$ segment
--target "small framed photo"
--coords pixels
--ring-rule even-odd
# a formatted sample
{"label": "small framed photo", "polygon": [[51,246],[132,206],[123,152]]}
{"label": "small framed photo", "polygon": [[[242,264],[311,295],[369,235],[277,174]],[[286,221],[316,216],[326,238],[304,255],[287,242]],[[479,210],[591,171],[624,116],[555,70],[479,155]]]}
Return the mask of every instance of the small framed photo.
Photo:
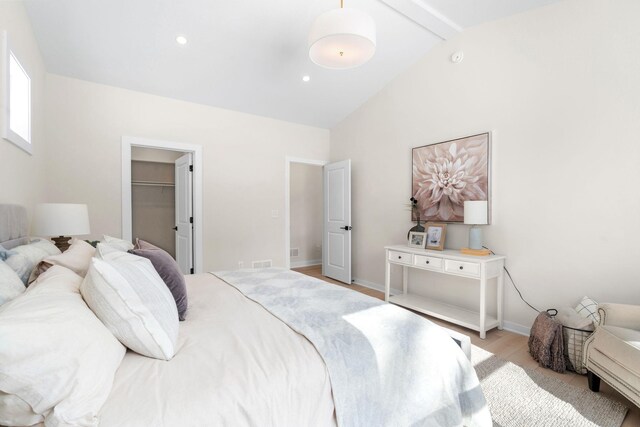
{"label": "small framed photo", "polygon": [[408,243],[409,247],[416,248],[424,249],[427,236],[427,233],[423,232],[417,232],[411,231],[409,236],[409,240]]}
{"label": "small framed photo", "polygon": [[442,223],[427,223],[426,226],[426,249],[431,250],[437,250],[441,251],[444,250],[445,239],[446,235],[446,224]]}

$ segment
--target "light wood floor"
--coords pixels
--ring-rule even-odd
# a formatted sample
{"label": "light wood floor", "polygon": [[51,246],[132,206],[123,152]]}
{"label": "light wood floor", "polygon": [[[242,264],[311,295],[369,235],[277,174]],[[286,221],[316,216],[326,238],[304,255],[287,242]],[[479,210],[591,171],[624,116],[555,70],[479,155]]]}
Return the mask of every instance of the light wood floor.
{"label": "light wood floor", "polygon": [[[540,371],[546,375],[554,377],[578,387],[588,388],[587,377],[570,372],[563,374],[539,367],[529,354],[528,349],[528,337],[507,331],[494,329],[488,332],[485,340],[480,339],[477,332],[425,315],[417,313],[436,323],[469,336],[472,344],[492,353],[502,359],[507,360],[520,366]],[[628,407],[629,411],[622,425],[624,427],[635,427],[640,426],[640,409],[602,381],[600,391],[604,395],[621,402]],[[321,275],[321,265],[294,269],[295,271],[324,280],[330,283],[345,287],[379,299],[384,299],[384,293],[357,284],[347,285],[328,278]]]}

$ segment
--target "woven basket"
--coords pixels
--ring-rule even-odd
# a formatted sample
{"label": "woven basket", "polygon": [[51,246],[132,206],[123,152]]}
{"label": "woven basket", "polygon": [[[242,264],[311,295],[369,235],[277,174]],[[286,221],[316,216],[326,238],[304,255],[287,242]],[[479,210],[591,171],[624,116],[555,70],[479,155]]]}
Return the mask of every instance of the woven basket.
{"label": "woven basket", "polygon": [[567,370],[573,371],[579,374],[586,374],[587,371],[583,364],[583,353],[584,343],[589,336],[594,332],[591,331],[579,329],[563,326],[564,350],[565,361]]}

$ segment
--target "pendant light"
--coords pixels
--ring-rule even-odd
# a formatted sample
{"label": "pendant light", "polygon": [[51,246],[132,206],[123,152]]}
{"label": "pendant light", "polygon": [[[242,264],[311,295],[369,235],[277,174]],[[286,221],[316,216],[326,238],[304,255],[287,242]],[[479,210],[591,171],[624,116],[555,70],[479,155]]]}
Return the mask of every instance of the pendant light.
{"label": "pendant light", "polygon": [[376,47],[376,32],[374,20],[367,14],[356,9],[344,8],[343,0],[341,0],[341,7],[324,13],[317,18],[313,24],[309,36],[309,56],[314,63],[323,67],[333,69],[345,69],[354,68],[365,63],[374,55]]}

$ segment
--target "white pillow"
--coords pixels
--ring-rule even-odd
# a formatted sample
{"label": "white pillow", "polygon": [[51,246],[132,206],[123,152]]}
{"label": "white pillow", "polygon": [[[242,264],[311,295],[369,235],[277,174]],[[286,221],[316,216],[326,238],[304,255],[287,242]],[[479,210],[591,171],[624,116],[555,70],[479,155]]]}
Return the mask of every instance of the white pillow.
{"label": "white pillow", "polygon": [[29,282],[33,281],[41,274],[53,265],[59,265],[67,268],[71,270],[82,277],[86,276],[91,260],[97,250],[88,243],[83,240],[78,239],[74,239],[71,245],[65,252],[58,255],[49,256],[45,258],[33,269]]}
{"label": "white pillow", "polygon": [[[79,290],[82,278],[64,267],[54,265],[20,296],[0,307],[0,390],[6,394],[2,396],[2,402],[12,406],[11,420],[1,420],[5,425],[21,425],[20,419],[32,419],[36,414],[48,426],[60,426],[64,425],[87,426],[98,425],[97,415],[111,391],[114,375],[125,353],[125,349],[90,310],[82,299]],[[28,405],[17,404],[23,401]]]}
{"label": "white pillow", "polygon": [[16,297],[25,291],[25,286],[14,270],[2,261],[0,261],[0,306],[6,302]]}
{"label": "white pillow", "polygon": [[598,303],[585,295],[581,301],[574,309],[583,317],[591,319],[595,324],[600,324],[600,316],[598,312]]}
{"label": "white pillow", "polygon": [[88,305],[113,334],[126,346],[137,353],[150,357],[166,360],[170,359],[175,355],[178,332],[178,314],[175,302],[169,290],[148,259],[124,252],[113,252],[105,255],[105,259],[93,258],[88,272],[81,286],[81,293]]}
{"label": "white pillow", "polygon": [[130,242],[125,240],[106,235],[103,235],[104,239],[106,243],[113,247],[118,248],[122,251],[126,252],[127,251],[132,250],[134,247],[133,243]]}
{"label": "white pillow", "polygon": [[28,244],[19,246],[12,249],[15,254],[8,257],[5,262],[16,272],[24,284],[26,285],[32,271],[39,262],[46,257],[52,255],[60,254],[61,253],[49,240],[39,239]]}
{"label": "white pillow", "polygon": [[29,404],[19,397],[15,395],[5,393],[0,390],[0,425],[7,426],[31,426],[43,422],[44,417],[34,412]]}
{"label": "white pillow", "polygon": [[43,238],[36,238],[29,243],[30,246],[38,248],[43,250],[49,255],[56,255],[62,252],[56,247],[54,243],[47,239]]}

